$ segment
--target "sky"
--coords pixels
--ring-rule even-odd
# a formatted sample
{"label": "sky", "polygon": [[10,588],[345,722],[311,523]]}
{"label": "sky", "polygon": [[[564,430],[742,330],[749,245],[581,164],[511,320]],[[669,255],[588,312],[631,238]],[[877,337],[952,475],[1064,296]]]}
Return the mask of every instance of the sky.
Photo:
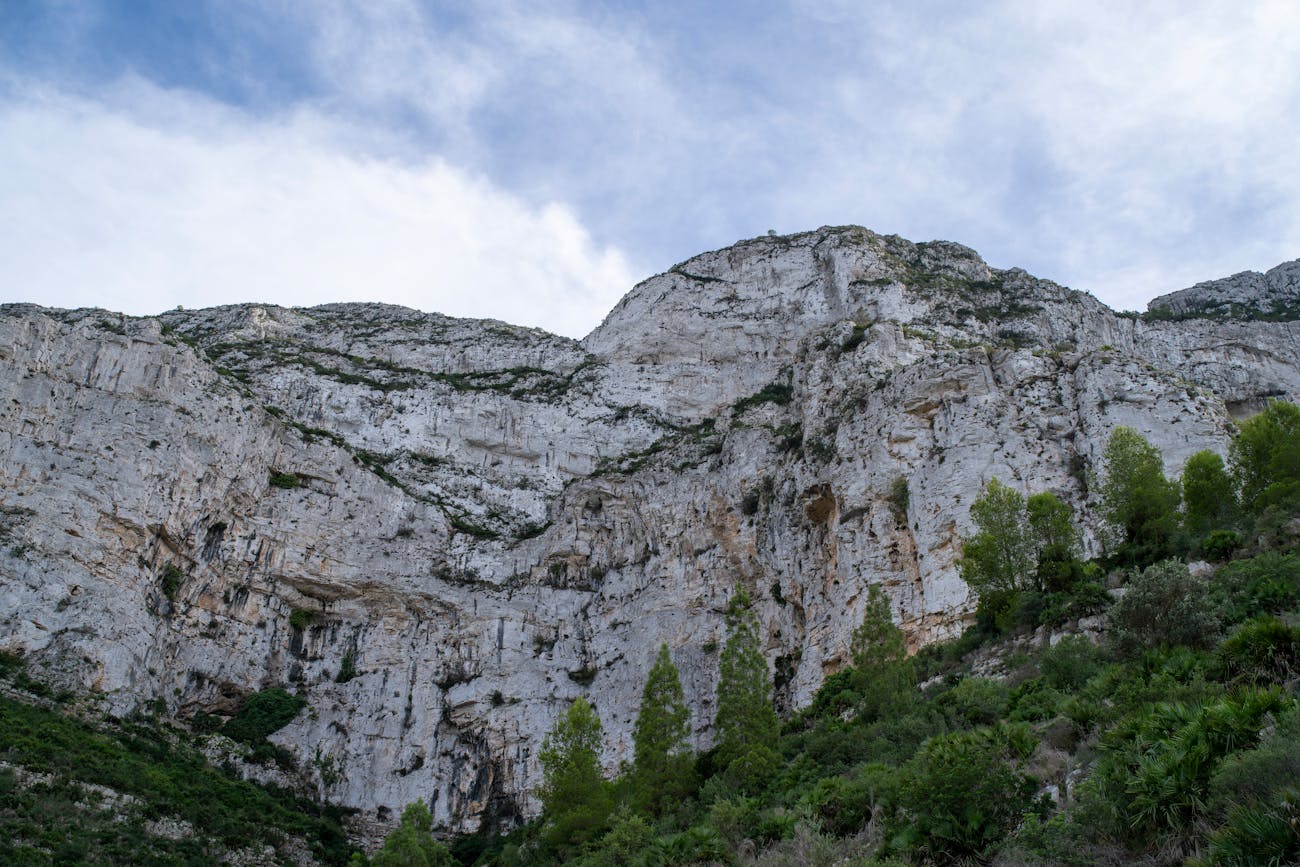
{"label": "sky", "polygon": [[693,255],[766,233],[855,224],[918,241],[946,238],[973,247],[994,267],[1016,267],[1096,295],[1116,309],[1141,309],[1155,295],[1242,270],[1264,270],[1300,254],[1300,6],[1291,1],[1087,0],[752,0],[748,2],[325,0],[0,0],[0,301],[102,307],[137,315],[247,301],[292,305],[378,300],[451,315],[493,318],[576,337],[586,334],[635,283]]}

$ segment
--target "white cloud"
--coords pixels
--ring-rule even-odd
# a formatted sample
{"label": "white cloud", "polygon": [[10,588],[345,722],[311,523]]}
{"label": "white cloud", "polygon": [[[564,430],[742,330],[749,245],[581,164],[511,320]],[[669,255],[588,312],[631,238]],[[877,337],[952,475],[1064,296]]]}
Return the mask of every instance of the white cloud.
{"label": "white cloud", "polygon": [[1084,4],[1059,0],[1004,0],[995,4],[912,4],[882,7],[823,0],[793,0],[797,9],[835,26],[828,40],[847,39],[862,50],[836,69],[836,86],[812,106],[813,127],[827,131],[811,188],[822,191],[813,199],[788,196],[805,207],[845,210],[844,188],[869,190],[861,206],[875,227],[923,237],[938,235],[972,245],[1001,266],[1019,265],[1094,293],[1116,307],[1141,307],[1155,294],[1246,268],[1265,268],[1300,254],[1300,58],[1292,48],[1300,39],[1300,14],[1291,2],[1167,2],[1135,4],[1121,0]]}
{"label": "white cloud", "polygon": [[258,119],[201,100],[132,81],[90,99],[19,85],[0,106],[0,280],[0,299],[72,306],[97,306],[137,314],[242,301],[303,305],[340,301],[383,301],[460,316],[491,317],[578,337],[594,326],[634,281],[625,256],[615,247],[598,247],[573,213],[559,202],[533,206],[438,158],[412,162],[379,155],[399,150],[370,132],[306,109],[277,119]]}

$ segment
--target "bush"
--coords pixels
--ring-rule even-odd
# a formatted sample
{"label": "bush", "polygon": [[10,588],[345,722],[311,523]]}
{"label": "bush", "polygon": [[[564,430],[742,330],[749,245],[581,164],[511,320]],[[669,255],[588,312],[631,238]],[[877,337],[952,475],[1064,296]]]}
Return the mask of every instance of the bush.
{"label": "bush", "polygon": [[233,718],[228,721],[223,728],[223,733],[233,739],[256,745],[265,740],[267,736],[286,726],[307,703],[305,698],[292,694],[281,688],[275,687],[250,695]]}
{"label": "bush", "polygon": [[1232,531],[1224,530],[1215,530],[1208,534],[1199,544],[1200,551],[1205,558],[1213,562],[1223,562],[1228,560],[1241,546],[1243,540],[1240,534]]}
{"label": "bush", "polygon": [[[345,683],[356,677],[358,673],[355,664],[355,654],[350,650],[344,653],[339,670],[335,678],[335,683]],[[500,696],[499,690],[494,697],[494,705],[499,704],[501,702],[495,701],[496,696]]]}
{"label": "bush", "polygon": [[1300,629],[1293,629],[1275,617],[1266,615],[1243,624],[1220,645],[1216,656],[1224,677],[1234,681],[1256,684],[1283,683],[1300,673]]}
{"label": "bush", "polygon": [[836,836],[850,836],[857,833],[871,818],[873,803],[872,793],[865,781],[848,779],[841,777],[830,777],[821,780],[803,796],[803,801],[817,819],[822,829]]}
{"label": "bush", "polygon": [[941,703],[952,711],[961,724],[968,726],[986,725],[995,722],[1005,714],[1008,704],[1009,688],[1000,682],[988,678],[969,676],[963,678],[948,692],[941,697]]}
{"label": "bush", "polygon": [[1209,851],[1202,863],[1208,867],[1253,867],[1257,865],[1280,865],[1300,863],[1300,792],[1300,788],[1291,788],[1284,791],[1274,804],[1235,808],[1230,814],[1226,825],[1211,835]]}
{"label": "bush", "polygon": [[1007,833],[1017,826],[1033,804],[1037,782],[1016,768],[1034,749],[1034,738],[1024,725],[1002,725],[990,728],[932,738],[901,771],[897,796],[896,834],[893,844],[925,859],[947,862],[963,859],[988,859],[996,850]]}
{"label": "bush", "polygon": [[1208,584],[1202,579],[1190,574],[1186,565],[1180,561],[1168,560],[1132,574],[1124,596],[1111,608],[1112,640],[1121,653],[1130,655],[1149,648],[1180,646],[1199,648],[1213,645],[1218,633],[1218,618],[1210,599]]}
{"label": "bush", "polygon": [[1211,778],[1209,803],[1212,812],[1225,816],[1234,805],[1252,805],[1264,803],[1276,803],[1280,792],[1300,779],[1300,707],[1293,706],[1289,711],[1279,714],[1275,724],[1262,738],[1257,747],[1228,756]]}
{"label": "bush", "polygon": [[1040,662],[1040,671],[1047,684],[1055,689],[1070,691],[1079,689],[1101,669],[1104,663],[1102,651],[1085,636],[1067,636],[1045,651]]}
{"label": "bush", "polygon": [[1107,752],[1093,777],[1103,800],[1114,807],[1121,828],[1131,830],[1139,841],[1188,828],[1207,812],[1210,778],[1228,754],[1251,747],[1258,741],[1263,718],[1285,706],[1277,691],[1246,692],[1195,706],[1167,702],[1141,711],[1111,732],[1102,742]]}
{"label": "bush", "polygon": [[1268,552],[1249,559],[1235,561],[1219,569],[1215,576],[1214,593],[1228,623],[1237,623],[1259,614],[1278,614],[1300,606],[1300,556]]}
{"label": "bush", "polygon": [[1049,720],[1057,715],[1057,710],[1063,698],[1060,692],[1047,684],[1043,678],[1035,678],[1021,684],[1012,691],[1009,704],[1010,710],[1008,718],[1014,722],[1035,722]]}
{"label": "bush", "polygon": [[298,476],[293,473],[289,473],[271,472],[269,476],[269,484],[273,487],[281,489],[292,489],[300,487],[301,482]]}
{"label": "bush", "polygon": [[175,565],[167,562],[164,567],[160,579],[161,588],[164,596],[170,601],[174,601],[185,576],[183,572]]}
{"label": "bush", "polygon": [[370,867],[453,867],[455,862],[448,850],[432,836],[432,816],[422,800],[418,800],[404,809],[398,827],[387,836],[382,847],[369,860]]}

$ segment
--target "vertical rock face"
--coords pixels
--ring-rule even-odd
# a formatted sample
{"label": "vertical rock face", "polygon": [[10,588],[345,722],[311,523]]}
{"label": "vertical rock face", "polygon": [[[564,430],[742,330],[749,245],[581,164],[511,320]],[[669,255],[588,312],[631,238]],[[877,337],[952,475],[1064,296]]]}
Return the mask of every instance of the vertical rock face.
{"label": "vertical rock face", "polygon": [[582,343],[532,330],[363,303],[291,310],[245,305],[135,319],[99,311],[0,307],[0,642],[66,685],[96,691],[119,713],[160,698],[174,714],[230,713],[251,690],[285,684],[307,696],[311,707],[276,736],[330,799],[382,815],[422,796],[441,826],[463,830],[532,814],[540,738],[571,699],[586,694],[602,716],[607,765],[629,758],[639,692],[660,642],[668,642],[683,676],[698,746],[710,743],[717,656],[730,588],[743,583],[756,598],[782,709],[798,707],[842,664],[870,584],[882,584],[914,647],[956,632],[970,607],[954,565],[969,506],[988,478],[1061,495],[1089,515],[1089,485],[1112,427],[1133,425],[1163,450],[1171,474],[1197,449],[1225,449],[1232,414],[1258,409],[1268,397],[1300,397],[1300,350],[1293,322],[1120,317],[1091,297],[1017,271],[990,269],[973,251],[952,243],[915,244],[852,227],[751,241],[695,258],[637,286]]}

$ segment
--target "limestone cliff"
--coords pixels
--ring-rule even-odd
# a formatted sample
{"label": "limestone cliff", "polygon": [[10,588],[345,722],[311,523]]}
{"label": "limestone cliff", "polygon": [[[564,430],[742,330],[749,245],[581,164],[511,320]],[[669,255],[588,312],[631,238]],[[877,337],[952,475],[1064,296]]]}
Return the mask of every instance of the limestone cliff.
{"label": "limestone cliff", "polygon": [[742,582],[757,598],[781,708],[797,707],[841,664],[869,584],[882,584],[914,646],[954,633],[969,613],[966,589],[953,568],[970,503],[988,477],[1064,496],[1086,513],[1100,453],[1113,425],[1133,425],[1162,448],[1171,474],[1197,449],[1225,447],[1232,418],[1275,396],[1300,398],[1300,350],[1293,321],[1119,316],[1092,297],[1015,270],[993,270],[968,248],[949,243],[916,244],[852,227],[752,240],[694,258],[636,286],[583,342],[533,330],[364,303],[296,309],[244,305],[142,318],[14,305],[0,308],[0,641],[64,685],[96,691],[119,713],[161,699],[172,714],[229,713],[250,690],[287,683],[311,703],[275,740],[293,752],[327,797],[381,816],[423,796],[441,826],[462,829],[532,814],[540,738],[569,700],[587,694],[605,724],[607,765],[629,758],[639,692],[659,642],[669,642],[692,704],[697,745],[709,744],[717,655],[729,589]]}

